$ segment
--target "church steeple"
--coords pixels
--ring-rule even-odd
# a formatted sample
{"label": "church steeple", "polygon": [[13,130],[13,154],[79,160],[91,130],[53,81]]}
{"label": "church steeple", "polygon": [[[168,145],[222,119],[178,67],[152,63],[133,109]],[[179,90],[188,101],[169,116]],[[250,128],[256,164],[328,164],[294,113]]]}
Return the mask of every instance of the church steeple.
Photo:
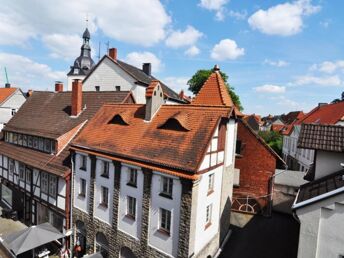
{"label": "church steeple", "polygon": [[90,33],[87,27],[86,28],[82,36],[83,38],[83,43],[81,47],[81,51],[80,56],[75,59],[74,64],[71,68],[70,72],[66,75],[70,76],[75,75],[86,76],[91,69],[94,65],[94,62],[91,57],[91,49],[89,43],[91,36],[90,38]]}

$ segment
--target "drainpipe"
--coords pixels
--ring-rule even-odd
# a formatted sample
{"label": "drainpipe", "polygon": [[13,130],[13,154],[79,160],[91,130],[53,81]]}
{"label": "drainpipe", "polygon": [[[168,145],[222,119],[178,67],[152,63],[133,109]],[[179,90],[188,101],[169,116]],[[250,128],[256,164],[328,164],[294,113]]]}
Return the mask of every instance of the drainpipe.
{"label": "drainpipe", "polygon": [[74,155],[75,157],[74,153],[72,153],[71,158],[71,171],[70,186],[71,190],[70,191],[70,226],[70,230],[72,230],[72,232],[70,242],[70,250],[72,253],[73,249],[74,238],[73,225],[72,217],[73,213],[74,191]]}

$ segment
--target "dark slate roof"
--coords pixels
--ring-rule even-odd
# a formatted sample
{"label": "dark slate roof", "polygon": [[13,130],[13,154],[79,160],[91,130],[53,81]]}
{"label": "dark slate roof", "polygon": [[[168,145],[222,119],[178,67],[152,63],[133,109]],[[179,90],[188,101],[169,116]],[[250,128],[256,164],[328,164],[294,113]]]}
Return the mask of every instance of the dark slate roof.
{"label": "dark slate roof", "polygon": [[90,39],[90,33],[87,27],[84,32],[82,37],[85,38]]}
{"label": "dark slate roof", "polygon": [[[298,195],[296,200],[293,206],[293,210],[298,208],[318,201],[329,197],[339,193],[340,192],[334,190],[344,187],[344,184],[343,175],[344,177],[344,169],[337,172],[327,176],[305,184],[300,187]],[[324,195],[327,194],[327,196]]]}
{"label": "dark slate roof", "polygon": [[285,115],[286,114],[281,115],[281,118],[284,123],[288,125],[289,124],[293,123],[295,120],[299,119],[304,116],[304,113],[301,111],[292,111]]}
{"label": "dark slate roof", "polygon": [[[148,87],[152,80],[158,80],[158,79],[151,75],[151,76],[147,75],[143,70],[132,65],[126,63],[120,60],[115,61],[110,57],[108,55],[104,55],[102,59],[94,66],[84,79],[84,83],[87,80],[96,69],[101,62],[106,58],[107,58],[119,66],[136,80],[140,83],[147,87]],[[181,99],[179,95],[165,84],[161,82],[161,85],[166,96],[170,98],[178,101],[182,103],[186,102],[182,99]]]}
{"label": "dark slate roof", "polygon": [[301,126],[301,130],[298,142],[298,147],[308,149],[312,149],[328,151],[339,152],[344,152],[344,126],[312,124],[304,124]]}
{"label": "dark slate roof", "polygon": [[105,92],[83,92],[83,99],[82,106],[86,107],[78,117],[74,118],[70,117],[71,109],[71,98],[72,92],[41,92],[37,91],[32,94],[15,115],[7,124],[4,129],[4,131],[10,131],[55,139],[74,128],[78,125],[92,117],[104,103],[121,103],[130,98],[132,93],[123,91]]}

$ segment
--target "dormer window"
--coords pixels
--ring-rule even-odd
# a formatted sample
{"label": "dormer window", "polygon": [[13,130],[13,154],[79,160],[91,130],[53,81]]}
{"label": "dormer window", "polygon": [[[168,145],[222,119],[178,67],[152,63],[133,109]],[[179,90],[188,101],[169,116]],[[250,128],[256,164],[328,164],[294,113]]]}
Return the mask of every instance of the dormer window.
{"label": "dormer window", "polygon": [[166,129],[178,131],[185,131],[183,132],[190,131],[190,129],[188,123],[188,114],[186,113],[179,112],[177,113],[168,119],[162,124],[159,126],[157,127],[161,129]]}
{"label": "dormer window", "polygon": [[108,122],[108,124],[112,124],[125,125],[129,125],[129,123],[125,120],[127,120],[127,116],[124,111],[123,113],[118,114],[114,115],[112,119]]}
{"label": "dormer window", "polygon": [[97,92],[101,91],[100,90],[100,86],[95,86],[96,93]]}

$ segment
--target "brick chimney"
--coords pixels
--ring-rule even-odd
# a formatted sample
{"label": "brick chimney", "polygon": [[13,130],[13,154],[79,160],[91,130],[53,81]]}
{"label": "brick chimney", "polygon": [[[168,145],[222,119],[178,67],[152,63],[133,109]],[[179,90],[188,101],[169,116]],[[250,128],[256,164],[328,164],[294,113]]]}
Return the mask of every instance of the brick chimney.
{"label": "brick chimney", "polygon": [[63,83],[59,81],[56,81],[55,84],[55,92],[63,92]]}
{"label": "brick chimney", "polygon": [[115,48],[111,48],[108,50],[108,54],[110,57],[111,58],[115,61],[117,61],[117,49]]}
{"label": "brick chimney", "polygon": [[71,116],[78,116],[82,110],[82,81],[78,79],[74,79],[72,83],[72,89],[71,108]]}
{"label": "brick chimney", "polygon": [[181,99],[185,99],[184,98],[185,95],[183,90],[181,90],[179,94],[179,96]]}
{"label": "brick chimney", "polygon": [[147,87],[146,92],[146,101],[145,116],[145,120],[147,121],[151,121],[154,116],[158,111],[160,107],[164,102],[164,96],[162,88],[160,82],[157,80],[152,80],[149,86]]}
{"label": "brick chimney", "polygon": [[143,63],[142,68],[143,71],[146,75],[151,76],[151,63]]}
{"label": "brick chimney", "polygon": [[32,96],[33,92],[33,90],[31,89],[29,89],[26,95],[28,97]]}

